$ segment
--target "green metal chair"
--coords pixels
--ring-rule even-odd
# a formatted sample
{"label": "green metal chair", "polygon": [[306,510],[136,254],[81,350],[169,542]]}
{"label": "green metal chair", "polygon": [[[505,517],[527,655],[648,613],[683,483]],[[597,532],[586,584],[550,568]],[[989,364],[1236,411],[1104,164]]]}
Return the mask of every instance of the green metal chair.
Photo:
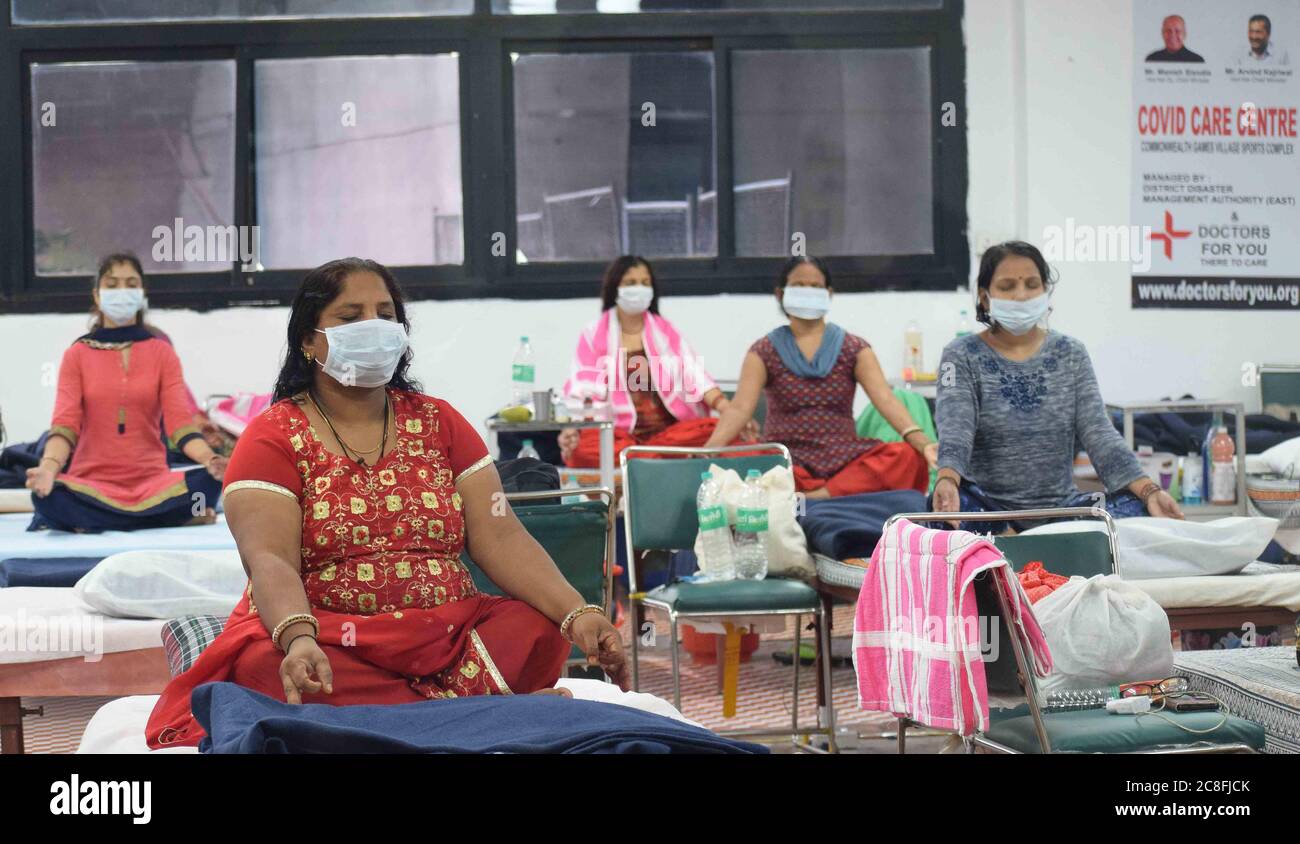
{"label": "green metal chair", "polygon": [[[991,709],[988,729],[965,739],[967,753],[979,749],[1002,753],[1252,753],[1264,749],[1264,730],[1260,725],[1233,716],[1211,733],[1191,733],[1213,728],[1221,720],[1218,712],[1161,712],[1166,717],[1111,714],[1104,709],[1045,713],[1041,706],[1037,681],[1018,637],[1012,636],[1006,623],[1011,613],[1004,594],[993,588],[991,579],[981,574],[974,584],[978,614],[998,619],[998,642],[1011,642],[1012,648],[999,648],[993,661],[985,663],[988,692],[1024,696],[1025,704],[1007,709]],[[1106,530],[1051,534],[1003,536],[991,538],[1016,572],[1037,559],[1050,571],[1069,576],[1090,576],[1121,573],[1118,546],[1113,519],[1102,507],[1081,507],[978,514],[981,521],[1024,521],[1067,518],[1093,518],[1101,520]],[[896,514],[886,524],[905,518],[914,522],[945,521],[970,517],[960,513]],[[910,721],[899,719],[898,752],[905,753],[905,733]]]}
{"label": "green metal chair", "polygon": [[[602,487],[588,487],[578,490],[568,489],[549,491],[508,493],[505,498],[513,505],[514,512],[529,533],[545,549],[569,583],[580,593],[584,601],[603,607],[608,616],[611,604],[613,574],[610,562],[614,560],[615,522],[612,491]],[[462,558],[479,590],[485,594],[500,595],[506,594],[463,551]],[[555,500],[576,494],[593,495],[599,499],[570,503],[560,503]],[[585,656],[575,645],[570,652],[569,664],[585,663]]]}
{"label": "green metal chair", "polygon": [[[814,616],[817,629],[818,661],[826,689],[831,689],[829,635],[818,593],[805,583],[783,579],[669,583],[643,593],[637,569],[638,552],[648,550],[677,550],[693,548],[698,528],[696,499],[701,473],[713,465],[734,470],[744,476],[750,468],[764,472],[776,466],[791,467],[789,452],[784,445],[770,443],[710,449],[698,448],[631,446],[620,453],[625,512],[624,519],[633,618],[639,623],[638,606],[666,614],[669,622],[674,704],[681,707],[678,623],[682,619],[762,615],[795,616],[795,650],[797,654],[804,615]],[[834,707],[830,700],[819,710],[817,729],[800,729],[798,719],[799,659],[794,659],[791,737],[799,744],[798,735],[825,734],[833,751],[835,738]],[[639,634],[632,635],[633,688],[639,689]],[[784,730],[732,731],[729,735],[771,736],[784,734]]]}

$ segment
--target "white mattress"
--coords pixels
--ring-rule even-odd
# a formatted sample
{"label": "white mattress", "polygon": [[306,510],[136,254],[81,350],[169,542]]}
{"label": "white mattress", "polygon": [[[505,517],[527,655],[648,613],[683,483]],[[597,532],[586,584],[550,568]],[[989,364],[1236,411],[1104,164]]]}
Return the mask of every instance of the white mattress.
{"label": "white mattress", "polygon": [[1187,577],[1129,581],[1151,596],[1164,608],[1277,606],[1300,612],[1300,567],[1255,562],[1249,565],[1237,575]]}
{"label": "white mattress", "polygon": [[[1128,581],[1143,590],[1165,609],[1215,607],[1277,606],[1300,612],[1300,566],[1287,566],[1257,562],[1246,566],[1239,574],[1225,575],[1135,580]],[[866,569],[814,554],[819,579],[829,584],[857,589],[861,587]]]}
{"label": "white mattress", "polygon": [[132,550],[225,550],[237,547],[222,514],[214,524],[169,528],[155,528],[128,532],[112,531],[96,534],[83,534],[60,531],[26,531],[32,516],[22,513],[0,514],[0,560],[14,558],[87,557],[106,557],[118,552]]}
{"label": "white mattress", "polygon": [[[144,736],[146,723],[159,696],[153,695],[121,697],[106,704],[98,710],[87,725],[76,753],[131,754],[154,753],[198,753],[197,748],[183,747],[151,751],[147,746]],[[557,682],[556,687],[569,689],[575,698],[626,706],[670,718],[697,726],[702,726],[685,717],[667,701],[647,693],[623,692],[615,685],[594,680],[563,678]]]}
{"label": "white mattress", "polygon": [[23,489],[0,489],[0,513],[31,513],[33,509],[30,490]]}
{"label": "white mattress", "polygon": [[12,587],[0,590],[0,664],[29,663],[81,657],[93,662],[105,654],[161,647],[161,631],[165,621],[156,619],[147,620],[111,618],[94,611],[77,596],[72,587]]}

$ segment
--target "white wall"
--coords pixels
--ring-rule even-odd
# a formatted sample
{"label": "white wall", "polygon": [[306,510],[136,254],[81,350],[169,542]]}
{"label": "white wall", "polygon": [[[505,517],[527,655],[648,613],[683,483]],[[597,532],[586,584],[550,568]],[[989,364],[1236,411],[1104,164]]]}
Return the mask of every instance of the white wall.
{"label": "white wall", "polygon": [[[1043,228],[1073,217],[1079,224],[1128,225],[1131,91],[1131,0],[968,0],[966,22],[970,173],[969,213],[972,250],[1015,235],[1041,242]],[[1300,361],[1300,314],[1132,310],[1129,304],[1129,267],[1121,263],[1061,263],[1053,326],[1082,339],[1090,349],[1104,394],[1115,401],[1185,393],[1238,399],[1255,408],[1256,392],[1241,385],[1242,361]],[[421,302],[413,305],[415,372],[429,391],[452,400],[472,421],[482,420],[503,402],[514,343],[520,334],[530,334],[538,357],[538,383],[558,385],[565,376],[575,334],[599,307],[591,300],[523,302]],[[156,311],[151,318],[174,337],[191,383],[197,394],[269,388],[282,350],[286,309],[239,309],[204,314]],[[34,438],[47,424],[55,392],[48,372],[70,340],[85,328],[82,315],[0,316],[0,404],[12,440]],[[832,318],[872,342],[889,374],[899,371],[903,324],[915,318],[924,329],[930,366],[956,327],[958,310],[969,303],[968,292],[847,294],[836,297]],[[735,377],[747,346],[779,321],[775,303],[768,296],[716,296],[669,299],[662,308],[689,336],[716,377]]]}

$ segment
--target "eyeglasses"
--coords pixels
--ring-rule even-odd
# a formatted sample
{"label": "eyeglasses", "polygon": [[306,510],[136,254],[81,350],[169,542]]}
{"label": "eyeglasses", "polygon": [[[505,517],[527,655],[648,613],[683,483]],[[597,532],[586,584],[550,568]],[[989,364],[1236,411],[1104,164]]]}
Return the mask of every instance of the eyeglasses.
{"label": "eyeglasses", "polygon": [[1183,694],[1189,690],[1189,684],[1186,677],[1171,677],[1157,682],[1142,682],[1123,685],[1120,693],[1122,697],[1150,696],[1154,698],[1159,696]]}

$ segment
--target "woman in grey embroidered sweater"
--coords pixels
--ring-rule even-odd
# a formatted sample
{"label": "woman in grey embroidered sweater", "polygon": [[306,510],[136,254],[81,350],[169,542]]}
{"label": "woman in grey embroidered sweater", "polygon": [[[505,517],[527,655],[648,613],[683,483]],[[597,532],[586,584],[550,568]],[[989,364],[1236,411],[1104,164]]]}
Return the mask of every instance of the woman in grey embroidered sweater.
{"label": "woman in grey embroidered sweater", "polygon": [[[1073,458],[1079,447],[1086,451],[1106,489],[1105,506],[1114,517],[1147,515],[1183,518],[1178,505],[1142,469],[1106,413],[1088,353],[1080,341],[1043,327],[1054,279],[1038,248],[1015,240],[992,247],[983,254],[977,282],[977,320],[991,327],[979,334],[960,337],[945,348],[940,366],[936,418],[939,440],[939,472],[932,503],[938,511],[982,512],[1092,505],[1098,496],[1080,493],[1073,481]],[[1007,523],[974,521],[961,526],[980,532],[1002,532]]]}

